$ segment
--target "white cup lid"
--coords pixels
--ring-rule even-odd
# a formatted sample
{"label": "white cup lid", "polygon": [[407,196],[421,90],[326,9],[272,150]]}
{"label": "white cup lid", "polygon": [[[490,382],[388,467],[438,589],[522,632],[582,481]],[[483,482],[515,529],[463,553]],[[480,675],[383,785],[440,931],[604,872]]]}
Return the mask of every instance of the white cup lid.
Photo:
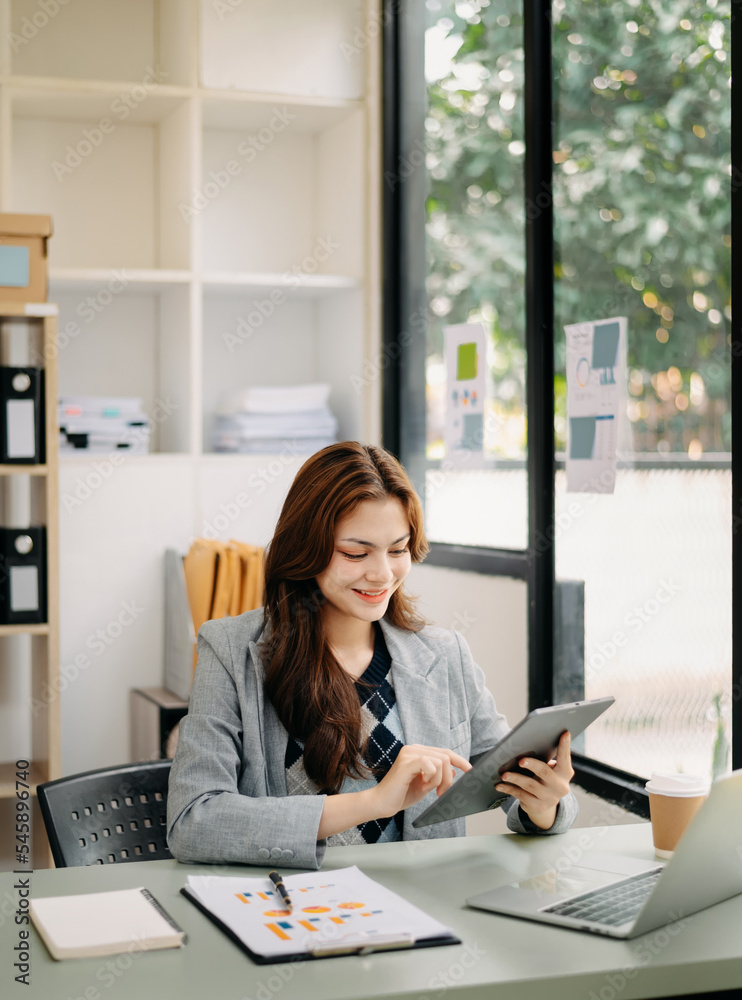
{"label": "white cup lid", "polygon": [[689,797],[707,794],[709,787],[708,782],[700,776],[681,773],[665,772],[653,772],[650,780],[646,784],[646,789],[648,793],[682,797]]}

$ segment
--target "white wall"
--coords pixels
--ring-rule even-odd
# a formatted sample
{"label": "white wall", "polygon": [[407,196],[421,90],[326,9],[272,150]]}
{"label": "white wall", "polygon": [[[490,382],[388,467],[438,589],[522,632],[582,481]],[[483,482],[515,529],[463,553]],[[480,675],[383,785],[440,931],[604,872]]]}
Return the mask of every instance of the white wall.
{"label": "white wall", "polygon": [[303,457],[287,451],[281,455],[235,462],[210,455],[195,463],[189,456],[127,456],[114,468],[108,458],[67,460],[60,462],[61,666],[60,692],[63,775],[129,760],[129,689],[163,684],[164,607],[164,552],[169,546],[184,554],[194,538],[221,528],[216,534],[222,539],[235,538],[263,546],[269,539],[283,498]]}

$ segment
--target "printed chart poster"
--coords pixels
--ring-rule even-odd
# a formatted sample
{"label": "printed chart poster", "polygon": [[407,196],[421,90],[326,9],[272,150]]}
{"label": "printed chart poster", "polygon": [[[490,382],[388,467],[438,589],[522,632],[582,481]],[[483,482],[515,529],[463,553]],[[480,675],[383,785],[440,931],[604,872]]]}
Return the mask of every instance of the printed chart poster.
{"label": "printed chart poster", "polygon": [[625,404],[626,317],[618,317],[565,326],[567,383],[567,451],[566,464],[568,492],[612,493],[615,487],[617,438],[620,407]]}
{"label": "printed chart poster", "polygon": [[486,378],[486,331],[482,323],[447,326],[444,331],[445,356],[447,376],[444,442],[446,461],[449,465],[480,469],[484,464],[484,425]]}

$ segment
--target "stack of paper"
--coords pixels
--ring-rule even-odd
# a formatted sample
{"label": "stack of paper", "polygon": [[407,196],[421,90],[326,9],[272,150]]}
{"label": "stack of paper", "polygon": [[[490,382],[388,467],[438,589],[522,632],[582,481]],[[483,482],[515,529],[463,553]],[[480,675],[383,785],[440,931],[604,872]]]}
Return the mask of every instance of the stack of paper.
{"label": "stack of paper", "polygon": [[311,453],[334,442],[337,438],[338,423],[328,404],[330,385],[317,383],[307,385],[275,387],[251,387],[228,398],[217,414],[213,443],[214,450],[223,452],[268,453],[280,451],[288,443],[297,451]]}
{"label": "stack of paper", "polygon": [[60,432],[60,452],[70,452],[107,453],[118,450],[138,454],[149,453],[150,429],[149,420],[143,409],[141,399],[130,397],[108,397],[66,396],[59,399],[58,408],[58,421]]}

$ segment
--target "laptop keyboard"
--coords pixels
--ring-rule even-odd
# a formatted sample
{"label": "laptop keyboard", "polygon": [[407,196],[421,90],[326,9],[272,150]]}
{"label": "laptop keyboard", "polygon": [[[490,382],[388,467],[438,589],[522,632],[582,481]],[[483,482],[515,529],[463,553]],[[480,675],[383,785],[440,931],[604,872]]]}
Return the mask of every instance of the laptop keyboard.
{"label": "laptop keyboard", "polygon": [[552,913],[612,926],[617,926],[632,920],[636,917],[655,885],[663,869],[659,868],[648,872],[642,873],[627,880],[594,890],[581,896],[572,898],[555,905],[544,908],[544,912]]}

